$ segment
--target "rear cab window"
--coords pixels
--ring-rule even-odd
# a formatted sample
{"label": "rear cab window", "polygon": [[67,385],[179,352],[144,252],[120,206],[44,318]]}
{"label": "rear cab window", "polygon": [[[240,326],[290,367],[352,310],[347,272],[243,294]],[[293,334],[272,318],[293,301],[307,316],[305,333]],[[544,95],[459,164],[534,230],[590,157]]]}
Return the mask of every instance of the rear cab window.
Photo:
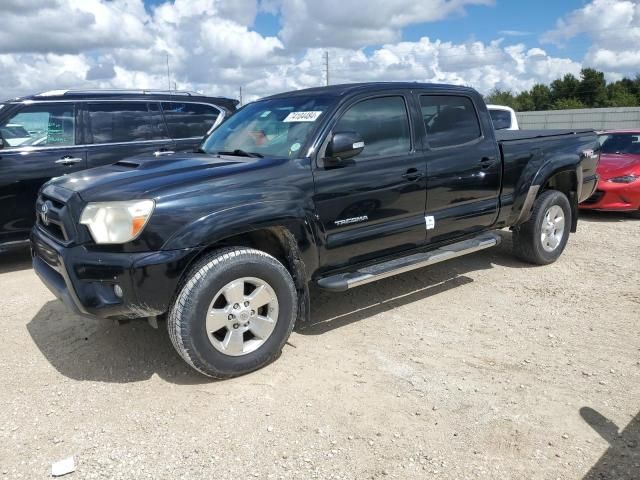
{"label": "rear cab window", "polygon": [[508,129],[511,127],[511,114],[508,110],[494,109],[489,109],[490,116],[492,120],[495,130]]}
{"label": "rear cab window", "polygon": [[64,146],[75,145],[76,122],[75,103],[40,103],[24,106],[10,116],[0,124],[0,130],[5,146],[11,147]]}
{"label": "rear cab window", "polygon": [[156,140],[167,138],[166,132],[159,107],[157,103],[114,101],[90,103],[85,104],[86,113],[85,120],[85,139],[87,143],[92,144],[121,143],[141,141]]}
{"label": "rear cab window", "polygon": [[482,137],[482,134],[478,117],[472,101],[469,97],[449,95],[420,95],[420,102],[423,119],[427,134],[427,142],[433,148],[449,147],[466,144]]}
{"label": "rear cab window", "polygon": [[170,137],[174,139],[178,139],[202,137],[213,127],[221,114],[219,109],[211,105],[182,102],[168,101],[170,102],[162,102],[162,108]]}

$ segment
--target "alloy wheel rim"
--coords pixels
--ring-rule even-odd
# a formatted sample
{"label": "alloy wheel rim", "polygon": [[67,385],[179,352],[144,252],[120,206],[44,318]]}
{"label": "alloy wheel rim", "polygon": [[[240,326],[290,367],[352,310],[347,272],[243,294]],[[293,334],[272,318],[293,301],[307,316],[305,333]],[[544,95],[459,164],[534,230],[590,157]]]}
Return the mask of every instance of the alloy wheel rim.
{"label": "alloy wheel rim", "polygon": [[219,290],[214,297],[207,310],[206,327],[208,339],[214,348],[225,355],[234,356],[240,356],[248,354],[260,348],[272,334],[277,322],[279,309],[277,297],[272,287],[266,281],[253,277],[243,277],[230,282]]}
{"label": "alloy wheel rim", "polygon": [[556,205],[552,205],[545,213],[542,223],[541,230],[541,241],[543,249],[547,252],[553,252],[558,248],[562,241],[564,235],[565,225],[565,217],[564,212],[560,206]]}

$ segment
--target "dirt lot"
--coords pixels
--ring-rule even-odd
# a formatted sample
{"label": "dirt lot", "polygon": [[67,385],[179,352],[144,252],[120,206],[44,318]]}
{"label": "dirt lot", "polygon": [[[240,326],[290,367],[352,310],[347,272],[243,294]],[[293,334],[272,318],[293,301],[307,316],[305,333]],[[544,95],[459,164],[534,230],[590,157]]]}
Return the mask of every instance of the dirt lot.
{"label": "dirt lot", "polygon": [[158,331],[141,322],[117,326],[78,318],[68,314],[31,272],[27,253],[0,256],[0,302],[3,312],[0,358],[0,478],[48,478],[52,462],[73,455],[78,469],[67,478],[242,479],[246,478],[325,479],[412,478],[553,479],[640,478],[640,221],[617,215],[586,215],[558,264],[534,268],[512,259],[508,232],[501,247],[336,295],[313,292],[313,325],[293,334],[279,361],[260,371],[232,381],[213,382],[189,369],[173,351],[163,324]]}

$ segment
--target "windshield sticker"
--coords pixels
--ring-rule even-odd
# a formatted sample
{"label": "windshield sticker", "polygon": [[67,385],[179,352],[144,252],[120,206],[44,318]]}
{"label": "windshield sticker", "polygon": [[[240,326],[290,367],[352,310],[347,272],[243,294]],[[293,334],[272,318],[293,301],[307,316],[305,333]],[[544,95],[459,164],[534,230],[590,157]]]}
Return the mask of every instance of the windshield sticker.
{"label": "windshield sticker", "polygon": [[269,116],[271,112],[272,111],[268,110],[261,113],[260,118],[265,118]]}
{"label": "windshield sticker", "polygon": [[287,115],[287,117],[282,121],[286,123],[293,122],[312,122],[316,121],[318,117],[322,114],[322,111],[302,111],[300,112],[292,112]]}
{"label": "windshield sticker", "polygon": [[300,143],[294,143],[290,148],[291,152],[295,152],[299,150],[301,146]]}

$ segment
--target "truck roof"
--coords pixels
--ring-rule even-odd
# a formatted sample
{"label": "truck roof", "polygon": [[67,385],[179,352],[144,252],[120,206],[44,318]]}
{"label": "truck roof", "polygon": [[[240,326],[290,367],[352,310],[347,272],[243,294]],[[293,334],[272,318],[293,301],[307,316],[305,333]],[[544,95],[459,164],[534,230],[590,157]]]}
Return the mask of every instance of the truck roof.
{"label": "truck roof", "polygon": [[468,93],[477,93],[473,88],[461,86],[446,84],[411,82],[366,82],[362,83],[339,84],[321,87],[316,87],[281,93],[264,98],[270,99],[294,96],[314,95],[337,96],[343,96],[348,94],[363,93],[372,90],[415,89],[422,89],[427,90],[431,89],[436,90],[446,89],[452,91]]}

